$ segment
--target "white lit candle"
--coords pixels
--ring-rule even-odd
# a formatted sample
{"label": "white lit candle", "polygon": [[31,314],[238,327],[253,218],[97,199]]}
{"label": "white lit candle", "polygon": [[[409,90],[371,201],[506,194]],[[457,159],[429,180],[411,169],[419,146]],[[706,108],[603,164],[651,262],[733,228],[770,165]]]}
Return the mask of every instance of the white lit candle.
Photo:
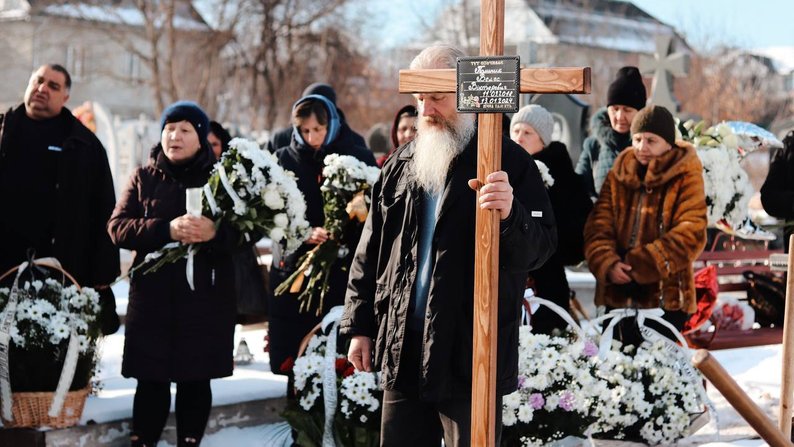
{"label": "white lit candle", "polygon": [[186,210],[188,214],[197,217],[201,216],[202,212],[202,188],[186,188]]}

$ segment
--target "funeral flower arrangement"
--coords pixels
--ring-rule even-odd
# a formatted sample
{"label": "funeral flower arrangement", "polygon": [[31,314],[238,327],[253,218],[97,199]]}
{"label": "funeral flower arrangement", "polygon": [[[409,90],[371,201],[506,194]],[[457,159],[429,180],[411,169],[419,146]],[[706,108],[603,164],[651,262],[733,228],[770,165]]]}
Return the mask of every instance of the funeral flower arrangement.
{"label": "funeral flower arrangement", "polygon": [[[294,251],[308,235],[309,225],[305,217],[306,207],[305,199],[297,186],[293,173],[282,168],[274,155],[260,148],[255,142],[236,137],[229,144],[229,148],[215,165],[208,181],[203,188],[202,214],[211,218],[218,224],[222,222],[228,224],[241,235],[240,244],[253,243],[265,236],[277,243],[284,241],[287,251]],[[163,265],[191,255],[201,249],[202,244],[185,245],[174,241],[156,252],[147,255],[144,273],[155,271]],[[193,275],[188,272],[189,282]]]}
{"label": "funeral flower arrangement", "polygon": [[709,225],[714,226],[723,219],[729,227],[734,228],[738,227],[746,217],[748,204],[753,192],[747,173],[740,165],[744,152],[739,145],[739,139],[727,124],[723,123],[708,128],[704,121],[696,122],[689,120],[683,124],[682,138],[695,146],[699,157],[703,165],[703,174]]}
{"label": "funeral flower arrangement", "polygon": [[65,286],[40,267],[21,268],[23,273],[17,273],[16,288],[0,287],[0,330],[9,332],[8,350],[0,362],[0,394],[2,398],[2,417],[7,421],[13,421],[10,392],[55,392],[50,407],[50,417],[56,417],[62,408],[66,394],[70,390],[83,390],[89,386],[97,361],[96,343],[100,335],[99,309],[99,295],[95,290],[71,285]]}
{"label": "funeral flower arrangement", "polygon": [[[320,189],[323,197],[324,227],[329,233],[328,239],[303,255],[298,261],[298,269],[274,290],[277,295],[300,292],[297,298],[300,302],[300,309],[303,313],[313,308],[318,316],[322,310],[324,298],[328,290],[331,269],[339,259],[346,257],[350,250],[356,247],[348,247],[347,233],[360,227],[366,219],[370,202],[370,190],[378,178],[379,170],[351,156],[332,154],[325,157],[322,174],[324,179]],[[309,281],[301,292],[306,276]],[[318,302],[313,304],[312,299],[318,296]]]}
{"label": "funeral flower arrangement", "polygon": [[[25,281],[21,288],[24,294],[31,298],[20,301],[16,308],[16,324],[12,326],[10,335],[14,346],[25,349],[50,349],[68,339],[72,328],[76,330],[80,353],[87,352],[91,344],[99,336],[97,325],[93,324],[96,320],[100,309],[98,293],[89,287],[79,290],[73,285],[66,287],[50,277],[42,281],[37,279],[31,282]],[[5,308],[10,294],[10,288],[0,288],[0,307]]]}
{"label": "funeral flower arrangement", "polygon": [[341,315],[342,306],[337,306],[323,320],[322,329],[312,336],[303,354],[294,361],[291,373],[294,377],[294,390],[296,399],[290,401],[283,415],[297,433],[297,444],[307,447],[324,445],[323,440],[328,439],[339,447],[374,447],[379,445],[380,418],[382,393],[376,373],[357,371],[338,350],[346,350],[344,345],[338,343],[338,320]]}
{"label": "funeral flower arrangement", "polygon": [[596,407],[597,421],[591,428],[594,437],[612,439],[642,440],[649,445],[670,445],[689,435],[693,417],[704,412],[704,403],[698,390],[702,379],[688,364],[688,360],[679,349],[671,348],[670,343],[660,340],[653,342],[646,341],[637,348],[629,345],[622,350],[612,349],[600,363],[598,369],[598,377],[605,382],[609,393]]}
{"label": "funeral flower arrangement", "polygon": [[[503,398],[502,417],[504,428],[502,446],[542,446],[564,441],[568,438],[592,438],[640,441],[652,445],[669,445],[691,434],[693,418],[703,413],[707,401],[701,385],[702,377],[691,367],[682,349],[673,346],[671,342],[655,337],[648,339],[637,348],[628,345],[621,350],[619,342],[611,341],[612,349],[600,348],[570,319],[572,331],[553,336],[532,333],[528,326],[521,327],[519,335],[519,390]],[[541,304],[546,301],[532,298]]]}
{"label": "funeral flower arrangement", "polygon": [[591,340],[579,340],[574,334],[555,336],[531,333],[530,326],[521,326],[519,333],[519,389],[503,398],[502,420],[505,427],[502,437],[504,446],[542,446],[569,436],[585,438],[590,434],[589,429],[596,421],[596,402],[610,394],[605,382],[597,377],[595,370],[598,348]]}
{"label": "funeral flower arrangement", "polygon": [[541,161],[537,160],[534,160],[540,173],[544,185],[547,189],[553,186],[555,181],[547,165]]}

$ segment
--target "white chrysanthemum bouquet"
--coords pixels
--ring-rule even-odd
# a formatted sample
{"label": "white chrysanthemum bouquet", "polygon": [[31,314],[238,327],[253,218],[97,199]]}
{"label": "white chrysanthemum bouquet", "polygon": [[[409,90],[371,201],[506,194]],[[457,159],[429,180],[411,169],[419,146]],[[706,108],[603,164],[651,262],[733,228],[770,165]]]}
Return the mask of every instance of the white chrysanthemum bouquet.
{"label": "white chrysanthemum bouquet", "polygon": [[[275,244],[285,240],[286,252],[294,251],[308,235],[309,225],[305,217],[306,205],[303,195],[298,188],[293,173],[282,168],[274,155],[260,148],[255,142],[236,137],[229,144],[229,148],[215,165],[203,190],[202,213],[215,221],[217,225],[226,223],[240,234],[240,244],[253,243],[267,235]],[[144,273],[155,271],[163,265],[185,257],[200,250],[203,244],[184,245],[178,242],[173,242],[146,257],[146,262],[142,264]]]}
{"label": "white chrysanthemum bouquet", "polygon": [[611,351],[608,343],[600,349],[590,337],[597,339],[600,333],[593,326],[586,334],[565,311],[546,300],[531,297],[530,302],[537,302],[552,309],[568,321],[571,332],[553,336],[532,333],[529,326],[521,327],[519,333],[519,390],[504,397],[502,403],[502,419],[504,426],[501,446],[544,446],[567,442],[566,438],[594,438],[638,441],[652,445],[670,445],[691,433],[696,418],[703,414],[708,403],[702,387],[702,376],[692,368],[683,349],[649,330],[642,331],[647,339],[639,347],[629,346],[622,349],[619,342],[613,340]]}
{"label": "white chrysanthemum bouquet", "polygon": [[696,123],[692,119],[683,124],[686,133],[681,135],[685,141],[689,141],[695,146],[704,169],[703,174],[709,225],[714,226],[723,219],[728,227],[735,228],[739,226],[747,215],[747,207],[753,192],[747,173],[740,165],[744,152],[739,145],[739,139],[727,124],[723,123],[716,126],[706,128],[704,120]]}
{"label": "white chrysanthemum bouquet", "polygon": [[[90,346],[90,341],[98,338],[98,329],[95,324],[100,308],[98,293],[90,288],[77,289],[74,285],[65,287],[51,277],[42,281],[37,279],[31,282],[26,281],[21,288],[29,298],[21,301],[16,308],[15,325],[11,327],[10,335],[14,346],[24,349],[51,349],[69,338],[72,326],[75,328],[78,338],[79,353],[86,353]],[[10,288],[0,288],[0,308],[4,308],[8,300]]]}
{"label": "white chrysanthemum bouquet", "polygon": [[[379,446],[382,390],[379,385],[377,373],[357,371],[339,351],[347,352],[347,346],[336,342],[343,340],[337,335],[338,324],[337,320],[333,325],[327,324],[311,337],[304,352],[295,361],[291,371],[283,371],[294,375],[294,390],[296,399],[290,401],[283,415],[298,435],[295,441],[300,445],[323,445],[323,436],[331,437],[336,445],[342,447],[374,447]],[[332,318],[341,315],[341,306],[335,308],[329,314]],[[332,352],[328,350],[329,346],[336,348]]]}
{"label": "white chrysanthemum bouquet", "polygon": [[703,377],[694,372],[688,364],[688,360],[679,349],[672,349],[669,343],[659,340],[653,343],[645,341],[636,351],[632,345],[620,351],[612,349],[599,365],[597,376],[606,383],[609,398],[599,401],[596,411],[599,421],[590,429],[600,438],[641,440],[650,445],[670,445],[689,435],[694,418],[704,412],[704,403],[698,391]]}
{"label": "white chrysanthemum bouquet", "polygon": [[[89,385],[95,364],[95,346],[100,334],[98,318],[100,307],[98,293],[90,288],[78,289],[75,285],[65,286],[55,279],[43,278],[21,282],[18,291],[15,310],[10,327],[10,341],[9,372],[11,388],[14,392],[54,391],[57,387],[70,342],[75,343],[76,369],[70,389],[82,389]],[[8,306],[11,288],[0,288],[0,316],[4,317]]]}
{"label": "white chrysanthemum bouquet", "polygon": [[502,420],[505,427],[502,445],[543,446],[570,436],[584,438],[590,434],[588,429],[596,420],[594,412],[596,401],[609,395],[606,384],[595,376],[597,346],[590,340],[577,338],[574,334],[555,336],[531,333],[529,326],[521,326],[519,333],[519,381],[518,390],[503,397]]}
{"label": "white chrysanthemum bouquet", "polygon": [[[313,308],[318,316],[322,311],[324,298],[330,287],[329,281],[331,269],[339,259],[345,258],[351,249],[348,244],[358,242],[346,240],[352,227],[361,226],[366,219],[370,202],[370,191],[379,176],[379,168],[368,165],[354,157],[344,155],[332,154],[325,157],[324,162],[325,166],[322,172],[324,180],[321,186],[324,216],[324,227],[329,233],[328,239],[308,252],[299,259],[296,271],[280,284],[275,290],[276,295],[300,292],[297,298],[301,303],[300,309],[303,313]],[[312,301],[316,294],[319,301],[313,307]],[[308,281],[304,289],[304,277],[308,277]]]}

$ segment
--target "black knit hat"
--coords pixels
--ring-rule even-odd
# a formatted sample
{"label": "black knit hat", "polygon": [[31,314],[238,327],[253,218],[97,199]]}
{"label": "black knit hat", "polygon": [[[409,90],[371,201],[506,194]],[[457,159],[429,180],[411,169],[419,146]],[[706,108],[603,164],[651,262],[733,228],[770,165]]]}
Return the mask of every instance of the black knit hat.
{"label": "black knit hat", "polygon": [[179,101],[172,104],[165,109],[161,116],[161,130],[169,123],[184,121],[190,122],[198,135],[200,141],[203,147],[206,141],[209,130],[209,119],[205,112],[195,103],[190,101]]}
{"label": "black knit hat", "polygon": [[317,82],[311,84],[304,89],[302,96],[303,97],[314,94],[320,95],[328,99],[335,105],[337,99],[336,92],[331,85],[323,83]]}
{"label": "black knit hat", "polygon": [[676,136],[675,127],[675,121],[671,113],[665,108],[661,106],[648,105],[635,115],[631,127],[631,135],[642,132],[649,132],[658,135],[673,146],[675,146],[675,140]]}
{"label": "black knit hat", "polygon": [[645,106],[647,97],[645,88],[638,68],[633,66],[626,66],[619,69],[616,75],[616,79],[610,84],[607,95],[607,106],[616,105],[620,105],[632,107],[639,110]]}

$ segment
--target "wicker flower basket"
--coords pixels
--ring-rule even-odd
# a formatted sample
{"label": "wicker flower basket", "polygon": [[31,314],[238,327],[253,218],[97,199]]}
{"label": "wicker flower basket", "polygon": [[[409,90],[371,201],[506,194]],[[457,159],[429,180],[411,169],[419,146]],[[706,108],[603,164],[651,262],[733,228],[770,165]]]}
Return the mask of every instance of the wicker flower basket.
{"label": "wicker flower basket", "polygon": [[[37,428],[41,427],[58,428],[64,428],[76,425],[81,417],[87,397],[91,389],[90,385],[82,389],[67,392],[64,398],[64,402],[58,417],[52,417],[48,415],[56,391],[30,392],[12,392],[12,420],[7,420],[0,415],[4,428]],[[36,265],[52,269],[60,273],[80,290],[83,290],[74,277],[64,270],[56,260],[40,259],[32,262]],[[0,275],[0,281],[19,270],[19,265]]]}
{"label": "wicker flower basket", "polygon": [[90,386],[80,390],[71,391],[66,394],[63,407],[58,417],[50,417],[48,413],[55,392],[14,392],[12,405],[13,421],[2,420],[5,428],[22,427],[39,427],[64,428],[76,425],[80,420],[90,388]]}

